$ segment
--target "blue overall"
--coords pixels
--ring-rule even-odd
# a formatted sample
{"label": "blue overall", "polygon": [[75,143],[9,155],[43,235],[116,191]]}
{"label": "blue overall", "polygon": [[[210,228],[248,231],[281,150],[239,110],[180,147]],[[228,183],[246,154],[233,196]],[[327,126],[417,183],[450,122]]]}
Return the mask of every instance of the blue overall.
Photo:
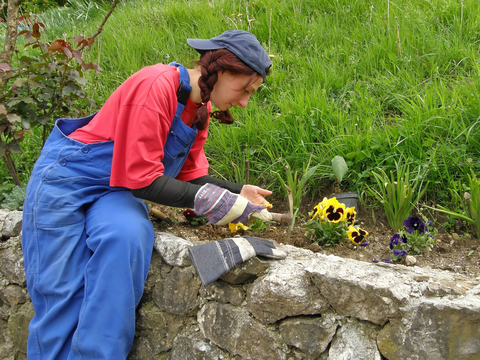
{"label": "blue overall", "polygon": [[[125,359],[130,351],[135,331],[135,310],[141,299],[153,249],[154,234],[152,224],[148,218],[148,209],[141,199],[135,198],[127,188],[109,187],[113,147],[113,141],[85,144],[66,137],[74,131],[87,124],[95,115],[79,119],[58,119],[35,165],[28,185],[24,207],[22,241],[28,290],[34,306],[35,315],[30,323],[27,356],[29,360],[44,359]],[[180,119],[181,109],[175,116],[165,149],[171,149],[165,174],[174,177],[178,174],[196,136],[190,136],[190,140],[183,135],[190,132]]]}

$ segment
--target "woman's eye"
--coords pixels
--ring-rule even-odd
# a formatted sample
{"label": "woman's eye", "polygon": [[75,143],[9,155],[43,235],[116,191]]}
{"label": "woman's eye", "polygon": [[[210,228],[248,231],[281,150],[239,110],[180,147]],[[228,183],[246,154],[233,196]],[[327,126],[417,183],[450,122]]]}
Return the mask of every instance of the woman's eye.
{"label": "woman's eye", "polygon": [[249,94],[249,91],[248,90],[244,90],[244,94]]}

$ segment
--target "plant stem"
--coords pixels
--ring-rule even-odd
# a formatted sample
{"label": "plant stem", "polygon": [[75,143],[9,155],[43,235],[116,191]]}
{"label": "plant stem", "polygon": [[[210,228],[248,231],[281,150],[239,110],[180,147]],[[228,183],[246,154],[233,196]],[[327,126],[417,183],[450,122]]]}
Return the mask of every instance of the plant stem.
{"label": "plant stem", "polygon": [[11,153],[7,151],[3,157],[4,162],[16,185],[18,186],[22,186],[22,184],[18,176],[18,174],[14,163],[12,158],[11,157]]}

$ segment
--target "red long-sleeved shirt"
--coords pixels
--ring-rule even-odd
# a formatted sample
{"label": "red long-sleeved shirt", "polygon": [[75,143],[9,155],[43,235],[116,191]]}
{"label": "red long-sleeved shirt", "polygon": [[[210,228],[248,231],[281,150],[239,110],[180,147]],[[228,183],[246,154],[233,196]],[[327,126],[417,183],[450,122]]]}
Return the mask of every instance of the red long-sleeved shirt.
{"label": "red long-sleeved shirt", "polygon": [[[84,143],[92,143],[113,140],[114,144],[110,185],[138,189],[148,186],[158,177],[163,175],[164,167],[161,161],[164,155],[163,149],[177,106],[176,92],[179,85],[180,74],[175,67],[162,64],[157,64],[142,69],[130,77],[116,89],[90,123],[72,133],[69,137]],[[199,130],[194,143],[182,169],[176,178],[183,181],[189,181],[208,174],[209,165],[203,149],[208,132],[208,120],[205,130]],[[192,125],[197,106],[189,98],[181,117],[183,122],[188,126]],[[211,104],[207,103],[208,111],[211,112]]]}

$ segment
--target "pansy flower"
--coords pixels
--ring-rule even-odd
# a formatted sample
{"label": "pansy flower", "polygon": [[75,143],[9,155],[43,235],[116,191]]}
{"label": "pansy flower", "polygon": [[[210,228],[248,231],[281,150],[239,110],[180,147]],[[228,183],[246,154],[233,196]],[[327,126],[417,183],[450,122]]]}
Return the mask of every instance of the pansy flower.
{"label": "pansy flower", "polygon": [[323,216],[330,222],[337,223],[346,219],[346,216],[345,205],[338,202],[338,201],[335,197],[330,199],[329,199],[323,211]]}
{"label": "pansy flower", "polygon": [[362,243],[363,243],[364,238],[368,235],[368,232],[360,228],[356,228],[352,226],[349,226],[348,230],[346,232],[348,237],[354,244],[358,245]]}
{"label": "pansy flower", "polygon": [[353,226],[355,222],[356,214],[355,207],[351,207],[346,209],[346,217],[347,223],[349,226]]}
{"label": "pansy flower", "polygon": [[393,251],[393,255],[397,257],[405,257],[408,253],[408,251],[406,250],[394,249]]}
{"label": "pansy flower", "polygon": [[244,225],[245,224],[239,223],[235,224],[231,223],[229,223],[229,228],[232,233],[241,232],[242,232],[249,229],[249,227]]}
{"label": "pansy flower", "polygon": [[401,241],[401,242],[406,243],[407,241],[407,239],[405,235],[400,236],[398,233],[394,234],[390,240],[390,244],[389,246],[392,251],[397,244]]}
{"label": "pansy flower", "polygon": [[186,220],[190,220],[194,218],[196,214],[195,213],[194,211],[190,209],[187,209],[183,211],[183,214],[186,219]]}
{"label": "pansy flower", "polygon": [[311,215],[311,220],[313,220],[316,218],[320,221],[323,214],[323,210],[325,209],[326,204],[328,201],[327,197],[326,199],[325,197],[322,201],[315,206],[313,211]]}
{"label": "pansy flower", "polygon": [[408,228],[408,232],[411,233],[418,231],[419,234],[423,234],[426,230],[426,226],[424,222],[420,220],[417,216],[413,216],[408,218],[404,221],[404,226]]}

